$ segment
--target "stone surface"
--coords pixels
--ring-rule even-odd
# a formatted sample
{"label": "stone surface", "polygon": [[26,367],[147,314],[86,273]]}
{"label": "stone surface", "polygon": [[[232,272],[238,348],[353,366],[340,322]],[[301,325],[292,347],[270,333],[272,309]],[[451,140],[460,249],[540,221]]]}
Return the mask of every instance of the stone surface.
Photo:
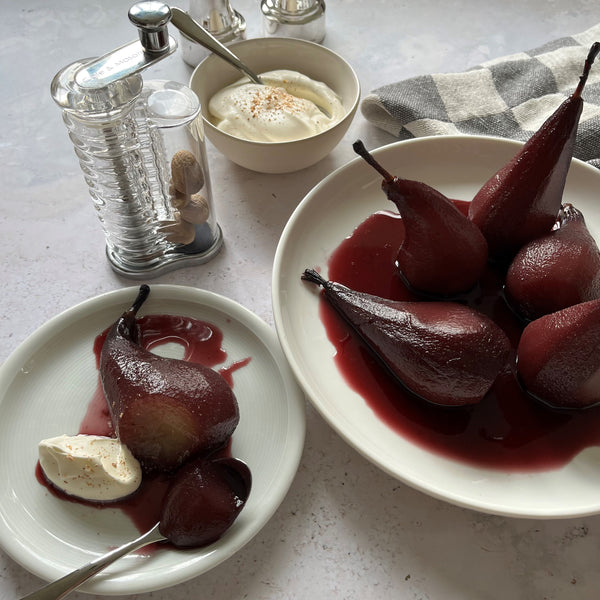
{"label": "stone surface", "polygon": [[[309,405],[306,446],[299,472],[283,504],[263,530],[233,557],[207,574],[173,588],[137,596],[141,600],[234,599],[364,599],[374,598],[468,600],[571,600],[597,597],[600,581],[597,559],[600,548],[600,516],[552,521],[505,518],[476,513],[423,495],[381,472],[346,444]],[[114,275],[105,259],[103,237],[59,112],[49,95],[49,83],[58,69],[79,58],[101,54],[136,37],[127,17],[128,2],[79,0],[32,1],[4,5],[5,38],[0,50],[0,80],[4,97],[0,149],[0,226],[2,301],[0,320],[0,362],[47,319],[92,296],[137,283]],[[326,45],[344,56],[356,68],[364,94],[381,85],[426,72],[462,70],[486,60],[540,45],[559,36],[581,32],[599,19],[597,3],[586,0],[532,0],[524,2],[457,0],[414,3],[377,0],[328,0]],[[287,175],[259,175],[232,164],[208,146],[217,218],[225,233],[225,248],[210,263],[165,274],[154,282],[196,286],[227,296],[246,306],[272,326],[271,269],[277,243],[285,223],[304,195],[331,171],[354,158],[350,143],[360,136],[370,149],[395,140],[367,124],[359,112],[343,141],[331,155],[310,169]],[[0,551],[0,598],[23,597],[42,584]],[[187,82],[192,71],[177,53],[153,68],[147,76]],[[258,1],[233,0],[232,5],[246,17],[249,38],[262,34]],[[73,599],[94,597],[74,592]]]}

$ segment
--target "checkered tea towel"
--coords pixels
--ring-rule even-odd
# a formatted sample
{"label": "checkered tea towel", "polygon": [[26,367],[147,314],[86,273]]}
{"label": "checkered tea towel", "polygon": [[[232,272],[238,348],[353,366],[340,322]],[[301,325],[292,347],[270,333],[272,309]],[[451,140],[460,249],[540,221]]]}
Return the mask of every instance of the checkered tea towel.
{"label": "checkered tea towel", "polygon": [[[460,73],[422,75],[378,88],[365,97],[361,104],[361,110],[366,119],[382,129],[402,139],[434,135],[455,134],[487,135],[526,140],[576,87],[589,49],[593,43],[600,40],[600,23],[580,34],[559,39],[527,52],[522,52],[490,61]],[[574,155],[578,158],[600,168],[600,61],[598,57],[592,68],[583,94],[584,102]]]}

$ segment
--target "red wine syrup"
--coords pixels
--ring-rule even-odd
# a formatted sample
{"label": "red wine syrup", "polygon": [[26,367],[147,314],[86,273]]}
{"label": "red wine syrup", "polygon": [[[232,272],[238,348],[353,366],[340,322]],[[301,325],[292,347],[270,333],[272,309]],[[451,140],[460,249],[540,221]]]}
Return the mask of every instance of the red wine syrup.
{"label": "red wine syrup", "polygon": [[[480,467],[516,471],[536,471],[557,468],[567,463],[584,448],[600,444],[600,407],[578,411],[554,411],[536,402],[524,392],[517,381],[515,367],[516,349],[523,324],[507,305],[502,294],[504,275],[502,267],[489,265],[477,288],[468,294],[455,300],[465,303],[491,317],[507,334],[513,347],[511,363],[498,378],[492,389],[478,405],[467,407],[439,407],[416,397],[402,387],[381,366],[356,335],[349,335],[348,326],[327,302],[321,297],[319,311],[329,339],[336,349],[335,363],[348,385],[364,399],[379,418],[405,438],[422,447],[446,457]],[[357,227],[353,233],[340,244],[329,259],[327,278],[356,290],[396,300],[419,300],[402,282],[395,265],[396,256],[405,234],[400,216],[383,210],[372,215]],[[468,206],[467,202],[456,201],[456,205],[465,213]]]}

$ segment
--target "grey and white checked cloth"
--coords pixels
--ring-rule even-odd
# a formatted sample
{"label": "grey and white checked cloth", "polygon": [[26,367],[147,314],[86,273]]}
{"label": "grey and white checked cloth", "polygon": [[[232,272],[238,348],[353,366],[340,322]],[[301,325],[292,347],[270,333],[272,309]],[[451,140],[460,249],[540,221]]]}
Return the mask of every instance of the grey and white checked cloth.
{"label": "grey and white checked cloth", "polygon": [[[600,40],[600,23],[582,33],[553,41],[535,49],[492,60],[460,73],[423,75],[383,86],[373,91],[362,100],[361,110],[366,119],[375,125],[401,139],[436,135],[461,134],[497,136],[525,141],[575,88],[579,80],[588,51],[593,43]],[[584,103],[574,153],[576,157],[600,168],[600,65],[598,61],[592,67],[583,95]]]}

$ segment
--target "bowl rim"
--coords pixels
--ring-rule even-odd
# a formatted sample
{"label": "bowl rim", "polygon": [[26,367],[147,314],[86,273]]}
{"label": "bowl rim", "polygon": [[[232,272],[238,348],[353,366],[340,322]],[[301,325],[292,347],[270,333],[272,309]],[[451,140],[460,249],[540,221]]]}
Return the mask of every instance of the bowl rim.
{"label": "bowl rim", "polygon": [[[358,107],[361,96],[361,85],[357,73],[349,62],[337,52],[321,44],[298,38],[274,36],[270,37],[260,37],[241,40],[228,45],[233,52],[236,47],[255,44],[259,42],[268,44],[272,42],[293,44],[319,48],[345,64],[351,76],[354,90],[351,104],[345,111],[345,116],[332,126],[320,132],[303,138],[286,141],[256,141],[235,136],[219,129],[205,116],[203,108],[204,104],[200,102],[200,114],[205,127],[215,134],[236,142],[241,142],[246,144],[272,148],[311,140],[337,129],[345,124],[348,119],[353,119]],[[197,73],[208,60],[223,60],[211,52],[195,67],[190,76],[189,87],[194,91],[193,83]]]}

